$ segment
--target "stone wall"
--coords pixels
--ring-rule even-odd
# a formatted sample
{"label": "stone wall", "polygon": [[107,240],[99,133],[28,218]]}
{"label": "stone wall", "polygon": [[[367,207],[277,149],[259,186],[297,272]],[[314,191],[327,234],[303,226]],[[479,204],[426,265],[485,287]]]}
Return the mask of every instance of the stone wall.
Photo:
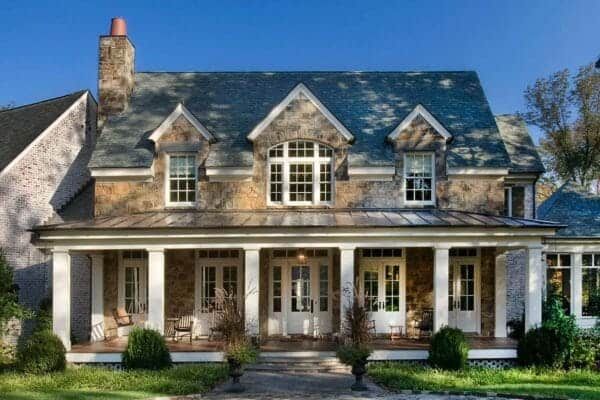
{"label": "stone wall", "polygon": [[525,309],[526,279],[527,250],[524,249],[507,252],[506,260],[507,282],[510,282],[507,286],[507,322],[513,319],[523,320]]}
{"label": "stone wall", "polygon": [[105,336],[108,338],[117,336],[117,327],[114,319],[113,312],[118,306],[118,275],[119,253],[116,251],[108,251],[104,253],[103,280],[103,285],[104,299],[103,303],[104,311],[104,322]]}
{"label": "stone wall", "polygon": [[[15,282],[19,287],[19,301],[28,308],[36,310],[40,301],[51,294],[51,254],[38,248],[31,243],[32,234],[28,230],[47,221],[59,222],[69,219],[91,217],[93,202],[88,202],[72,207],[90,179],[87,167],[96,140],[96,104],[89,94],[84,94],[35,145],[27,149],[21,159],[0,174],[0,245],[3,249],[8,262],[15,270]],[[72,290],[81,298],[73,298],[72,326],[75,340],[84,340],[86,333],[78,328],[89,319],[89,261],[87,257],[72,256]],[[26,335],[32,327],[32,321],[26,321],[23,331]]]}
{"label": "stone wall", "polygon": [[407,327],[414,326],[415,323],[421,319],[422,313],[425,309],[433,309],[433,270],[434,254],[433,249],[427,248],[406,248],[406,255],[406,323]]}
{"label": "stone wall", "polygon": [[135,48],[126,36],[101,36],[99,46],[98,88],[99,102],[99,112],[101,122],[109,115],[118,113],[126,109],[134,86]]}
{"label": "stone wall", "polygon": [[266,169],[269,148],[285,141],[301,139],[312,140],[328,145],[334,149],[335,199],[334,208],[400,208],[405,206],[403,199],[403,155],[405,151],[431,151],[436,153],[436,174],[438,205],[443,208],[502,213],[504,192],[502,180],[489,178],[467,179],[448,181],[445,168],[445,142],[423,118],[416,118],[392,145],[396,153],[396,175],[392,181],[366,181],[350,180],[348,176],[347,155],[350,145],[331,123],[313,104],[308,98],[302,96],[290,103],[287,107],[254,141],[254,165],[252,178],[242,181],[212,182],[207,179],[203,166],[210,146],[183,117],[179,118],[157,143],[157,155],[154,162],[155,176],[153,182],[96,182],[96,215],[114,215],[164,209],[164,152],[174,148],[178,145],[186,145],[198,152],[197,160],[200,166],[198,180],[197,209],[266,209],[268,171]]}
{"label": "stone wall", "polygon": [[496,248],[481,248],[481,267],[480,271],[481,283],[481,334],[484,336],[494,336],[495,328],[495,266]]}
{"label": "stone wall", "polygon": [[195,273],[194,250],[178,250],[174,251],[167,251],[165,261],[165,318],[176,318],[185,315],[189,315],[194,313],[195,305]]}

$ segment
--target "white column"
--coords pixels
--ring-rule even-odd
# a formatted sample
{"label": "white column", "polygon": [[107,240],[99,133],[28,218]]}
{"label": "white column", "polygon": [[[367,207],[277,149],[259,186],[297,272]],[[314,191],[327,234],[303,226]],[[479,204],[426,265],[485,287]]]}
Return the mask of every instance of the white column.
{"label": "white column", "polygon": [[258,248],[245,248],[245,305],[244,310],[245,316],[246,330],[249,335],[255,336],[259,335],[259,320],[260,316],[259,311],[259,292],[260,288],[259,284],[260,278],[260,256]]}
{"label": "white column", "polygon": [[53,331],[62,341],[67,351],[71,348],[70,336],[71,308],[71,281],[70,276],[71,264],[70,255],[67,250],[59,250],[55,249],[52,253],[52,293]]}
{"label": "white column", "polygon": [[448,291],[449,269],[449,248],[444,246],[436,246],[434,250],[434,272],[433,276],[434,282],[434,297],[433,301],[434,305],[434,332],[436,332],[443,326],[448,325]]}
{"label": "white column", "polygon": [[572,286],[571,295],[571,313],[577,318],[581,318],[582,314],[582,252],[572,253],[572,281],[571,288]]}
{"label": "white column", "polygon": [[526,293],[525,324],[525,329],[528,330],[542,323],[542,286],[543,282],[542,267],[542,245],[533,245],[528,247],[527,256],[526,285]]}
{"label": "white column", "polygon": [[507,337],[506,321],[507,315],[506,309],[507,305],[507,291],[506,258],[506,250],[498,248],[496,253],[495,268],[495,329],[494,331],[495,337]]}
{"label": "white column", "polygon": [[95,253],[90,255],[91,261],[91,332],[90,337],[92,342],[104,340],[104,306],[103,283],[103,253]]}
{"label": "white column", "polygon": [[340,326],[343,327],[346,311],[353,301],[355,288],[354,275],[355,247],[351,246],[340,247]]}
{"label": "white column", "polygon": [[158,331],[159,333],[164,334],[165,310],[165,256],[163,248],[152,248],[148,250],[148,315],[147,326]]}

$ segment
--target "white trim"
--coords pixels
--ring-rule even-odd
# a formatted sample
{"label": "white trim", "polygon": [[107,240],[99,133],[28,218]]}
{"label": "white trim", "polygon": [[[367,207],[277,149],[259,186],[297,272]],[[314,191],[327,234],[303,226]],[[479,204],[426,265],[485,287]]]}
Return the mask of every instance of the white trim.
{"label": "white trim", "polygon": [[121,180],[136,181],[145,181],[152,180],[154,174],[154,170],[153,166],[149,168],[90,168],[91,174],[97,181],[117,181]]}
{"label": "white trim", "polygon": [[214,182],[218,182],[240,180],[245,180],[253,177],[253,167],[206,167],[205,171],[210,181]]}
{"label": "white trim", "polygon": [[388,140],[396,140],[402,131],[405,130],[416,117],[419,116],[423,117],[446,141],[450,140],[452,136],[448,130],[423,106],[419,103],[399,124],[392,132],[387,135]]}
{"label": "white trim", "polygon": [[508,175],[508,168],[489,168],[481,167],[463,168],[451,167],[447,169],[447,175],[451,176],[452,175],[475,175],[479,176],[481,175],[496,176]]}
{"label": "white trim", "polygon": [[299,83],[278,105],[274,107],[268,115],[251,131],[247,137],[251,141],[255,140],[272,121],[294,100],[301,94],[305,95],[342,135],[348,142],[352,141],[354,137],[347,129],[319,100],[303,83]]}
{"label": "white trim", "polygon": [[[164,196],[165,207],[170,208],[193,208],[196,206],[198,197],[198,174],[197,153],[193,152],[175,152],[171,153],[166,153],[164,159],[165,164],[164,183]],[[194,157],[194,183],[195,201],[191,202],[177,202],[170,201],[170,157],[177,156]]]}
{"label": "white trim", "polygon": [[84,100],[87,100],[88,95],[93,98],[87,89],[80,97],[76,100],[57,118],[47,127],[30,143],[11,161],[0,172],[0,178],[9,170],[21,160],[28,152],[48,135],[66,116]]}
{"label": "white trim", "polygon": [[[410,152],[405,152],[403,155],[403,174],[402,178],[403,186],[403,201],[405,205],[409,205],[411,206],[415,205],[420,206],[427,205],[431,205],[435,206],[436,202],[436,156],[435,152],[422,152],[412,151]],[[406,187],[407,179],[407,161],[406,163],[407,157],[415,155],[431,155],[431,167],[432,171],[431,178],[432,182],[431,193],[431,200],[429,201],[407,200],[407,191]]]}
{"label": "white trim", "polygon": [[160,138],[177,119],[179,116],[183,115],[194,128],[207,140],[211,143],[215,142],[215,138],[196,118],[182,103],[179,103],[175,108],[151,134],[149,139],[156,143],[157,143]]}
{"label": "white trim", "polygon": [[[67,352],[66,356],[67,362],[74,363],[121,363],[121,352],[109,353],[96,353],[92,352],[86,353]],[[171,352],[172,361],[176,363],[188,363],[211,362],[222,362],[224,359],[224,352],[212,351],[210,352]]]}
{"label": "white trim", "polygon": [[382,166],[376,167],[370,166],[354,167],[348,166],[348,174],[351,180],[362,180],[385,181],[391,181],[395,175],[396,171],[394,166]]}

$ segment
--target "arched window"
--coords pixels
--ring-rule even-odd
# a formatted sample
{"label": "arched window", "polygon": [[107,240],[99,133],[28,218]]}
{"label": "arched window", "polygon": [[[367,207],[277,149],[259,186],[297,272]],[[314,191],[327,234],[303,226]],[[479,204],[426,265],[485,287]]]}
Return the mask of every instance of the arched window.
{"label": "arched window", "polygon": [[268,204],[277,205],[310,205],[331,204],[333,200],[333,150],[329,147],[315,142],[298,140],[279,144],[269,149],[268,160],[269,181],[267,198]]}

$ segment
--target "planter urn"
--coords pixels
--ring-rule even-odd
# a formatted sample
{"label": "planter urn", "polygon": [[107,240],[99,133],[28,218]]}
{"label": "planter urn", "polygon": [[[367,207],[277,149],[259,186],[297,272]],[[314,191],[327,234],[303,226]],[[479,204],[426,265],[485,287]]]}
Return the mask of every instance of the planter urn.
{"label": "planter urn", "polygon": [[364,360],[358,360],[352,367],[351,371],[355,378],[355,381],[351,388],[354,391],[367,391],[368,387],[364,384],[363,380],[363,376],[366,372],[366,368],[367,360],[363,359]]}

